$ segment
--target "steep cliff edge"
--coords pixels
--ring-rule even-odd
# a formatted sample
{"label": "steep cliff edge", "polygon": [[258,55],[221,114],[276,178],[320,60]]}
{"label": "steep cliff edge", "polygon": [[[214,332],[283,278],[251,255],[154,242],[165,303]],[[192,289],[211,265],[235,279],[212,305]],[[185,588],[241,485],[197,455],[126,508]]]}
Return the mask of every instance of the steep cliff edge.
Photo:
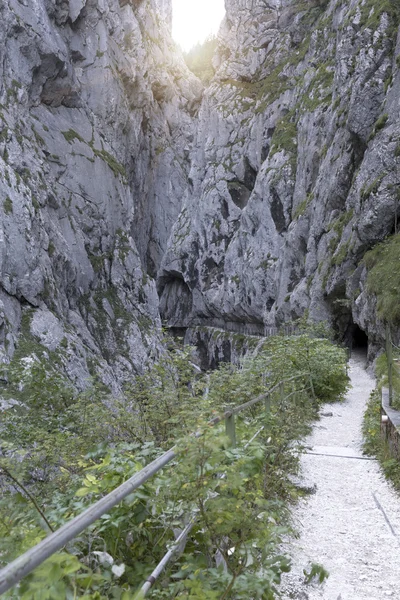
{"label": "steep cliff edge", "polygon": [[170,38],[171,3],[162,0],[6,0],[0,3],[0,343],[1,362],[8,362],[12,356],[31,354],[59,363],[78,387],[83,387],[91,374],[98,374],[105,383],[114,386],[131,372],[141,370],[150,355],[156,351],[160,327],[158,299],[152,275],[156,274],[173,224],[180,210],[189,170],[188,154],[193,140],[193,120],[202,91],[200,83],[188,71]]}
{"label": "steep cliff edge", "polygon": [[200,111],[186,202],[175,225],[159,278],[162,314],[171,326],[182,327],[199,324],[248,323],[262,331],[265,325],[278,324],[308,313],[313,320],[327,319],[344,334],[357,322],[373,341],[382,335],[382,323],[376,313],[376,298],[366,290],[367,272],[363,260],[366,251],[396,230],[400,176],[400,11],[396,0],[310,0],[226,0],[227,15],[220,31],[218,52],[213,62],[217,72],[204,96]]}

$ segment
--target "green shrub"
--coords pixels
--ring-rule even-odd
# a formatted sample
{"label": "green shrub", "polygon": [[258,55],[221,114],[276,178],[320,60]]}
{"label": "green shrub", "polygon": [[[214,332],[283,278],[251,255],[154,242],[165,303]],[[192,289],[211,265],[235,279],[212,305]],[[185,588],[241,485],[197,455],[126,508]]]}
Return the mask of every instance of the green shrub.
{"label": "green shrub", "polygon": [[366,253],[363,260],[368,270],[367,284],[369,292],[374,294],[377,298],[377,307],[379,317],[392,323],[396,323],[400,322],[400,305],[398,296],[398,292],[400,284],[400,234],[390,236],[390,237],[383,242],[376,245],[373,249]]}
{"label": "green shrub", "polygon": [[389,117],[387,113],[385,113],[379,117],[375,124],[369,139],[373,139],[378,132],[384,128],[387,122]]}
{"label": "green shrub", "polygon": [[270,156],[283,150],[297,157],[297,125],[294,114],[289,113],[278,122],[271,140],[271,145]]}
{"label": "green shrub", "polygon": [[379,176],[374,179],[370,185],[365,184],[362,188],[360,194],[361,200],[363,201],[367,200],[370,196],[372,194],[377,194],[379,190],[380,186],[385,175],[385,173],[381,173]]}
{"label": "green shrub", "polygon": [[[148,576],[174,539],[174,529],[181,528],[189,514],[195,516],[194,527],[183,554],[169,566],[149,597],[156,598],[190,597],[194,599],[231,598],[246,600],[250,597],[273,600],[282,572],[289,570],[289,561],[279,551],[282,534],[288,532],[288,506],[300,493],[289,477],[298,470],[301,441],[317,414],[318,402],[342,398],[348,385],[344,352],[315,331],[312,335],[268,338],[257,356],[248,356],[239,367],[228,364],[206,375],[193,369],[191,349],[172,346],[148,372],[137,378],[126,391],[123,402],[113,399],[98,386],[78,395],[44,358],[43,349],[37,344],[30,367],[22,359],[8,369],[9,393],[21,393],[24,403],[10,408],[2,421],[1,466],[5,477],[13,476],[18,494],[5,493],[0,501],[0,564],[12,559],[44,537],[49,529],[43,526],[43,513],[54,529],[108,493],[175,443],[178,457],[174,466],[163,470],[90,527],[68,546],[69,554],[57,553],[4,598],[41,598],[41,589],[51,598],[84,597],[88,599],[129,598]],[[286,382],[269,395],[269,411],[262,401],[237,417],[238,448],[231,447],[224,433],[224,424],[211,427],[208,421],[230,404],[236,406],[258,396],[285,378]],[[213,566],[217,549],[227,570]],[[28,488],[40,501],[35,505],[23,490]],[[40,481],[31,476],[40,467],[43,471]],[[114,571],[109,559],[101,561],[105,551],[118,569]],[[316,566],[309,576],[323,573]],[[201,434],[197,437],[187,434],[196,430]]]}
{"label": "green shrub", "polygon": [[377,388],[371,395],[367,407],[364,417],[363,425],[364,447],[364,452],[369,455],[376,456],[384,472],[386,478],[390,480],[400,493],[400,462],[392,456],[387,442],[381,432],[381,389]]}
{"label": "green shrub", "polygon": [[82,136],[72,129],[67,130],[69,131],[65,131],[61,132],[65,139],[68,143],[72,143],[76,140],[77,140],[83,143],[86,143]]}
{"label": "green shrub", "polygon": [[13,213],[13,204],[11,199],[8,195],[3,202],[4,213],[7,215],[9,215]]}
{"label": "green shrub", "polygon": [[[400,356],[398,350],[392,349],[393,354],[392,381],[393,390],[392,405],[395,410],[400,410]],[[379,382],[380,389],[382,386],[389,387],[388,366],[387,357],[387,353],[383,353],[376,359],[376,375]]]}

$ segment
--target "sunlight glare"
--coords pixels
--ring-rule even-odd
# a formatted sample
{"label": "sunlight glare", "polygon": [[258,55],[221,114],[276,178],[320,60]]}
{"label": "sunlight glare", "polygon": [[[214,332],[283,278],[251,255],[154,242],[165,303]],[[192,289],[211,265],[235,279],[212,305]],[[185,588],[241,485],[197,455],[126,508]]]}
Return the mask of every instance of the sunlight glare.
{"label": "sunlight glare", "polygon": [[181,47],[184,51],[188,51],[199,42],[203,42],[210,34],[216,34],[218,30],[225,13],[224,0],[173,0],[173,38]]}

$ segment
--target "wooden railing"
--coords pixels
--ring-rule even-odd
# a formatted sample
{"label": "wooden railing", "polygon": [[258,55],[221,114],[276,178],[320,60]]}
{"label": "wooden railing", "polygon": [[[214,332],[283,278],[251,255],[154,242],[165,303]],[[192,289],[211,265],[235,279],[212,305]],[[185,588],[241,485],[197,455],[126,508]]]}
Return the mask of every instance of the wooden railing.
{"label": "wooden railing", "polygon": [[[387,368],[388,379],[389,401],[389,406],[392,406],[395,389],[394,379],[400,380],[400,370],[399,366],[400,358],[399,359],[400,348],[395,345],[392,340],[392,335],[390,326],[387,322],[386,327],[386,346]],[[397,358],[394,356],[397,355]]]}
{"label": "wooden railing", "polygon": [[[103,515],[118,504],[125,498],[177,457],[177,448],[173,447],[141,470],[113,491],[92,505],[80,514],[46,537],[42,541],[9,564],[0,571],[0,594],[4,593],[19,582],[52,555],[61,549]],[[215,417],[207,425],[212,426],[225,421],[226,433],[232,446],[236,446],[238,442],[236,428],[236,416],[243,411],[263,401],[267,415],[270,411],[272,394],[279,391],[281,400],[285,401],[295,393],[300,393],[308,389],[315,399],[312,377],[310,373],[303,373],[277,383],[263,394],[239,406],[227,408],[223,414]],[[140,597],[144,597],[163,570],[173,557],[177,549],[184,544],[189,533],[195,523],[191,520],[174,544],[142,587]],[[300,379],[307,381],[301,388],[285,395],[285,384]],[[202,431],[198,431],[191,435],[197,438],[202,437]],[[261,432],[262,427],[252,439]]]}

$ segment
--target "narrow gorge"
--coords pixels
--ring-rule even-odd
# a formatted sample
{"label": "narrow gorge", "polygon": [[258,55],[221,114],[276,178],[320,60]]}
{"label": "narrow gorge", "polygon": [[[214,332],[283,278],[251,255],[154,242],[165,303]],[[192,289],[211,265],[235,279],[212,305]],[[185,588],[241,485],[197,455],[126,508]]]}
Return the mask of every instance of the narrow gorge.
{"label": "narrow gorge", "polygon": [[[213,61],[214,77],[206,87],[189,71],[171,36],[171,2],[167,0],[5,0],[0,7],[0,174],[1,203],[0,335],[2,363],[45,352],[80,390],[92,375],[114,390],[158,355],[163,324],[205,347],[211,342],[207,328],[217,327],[241,334],[259,334],[302,317],[315,321],[327,321],[347,343],[362,330],[368,338],[371,357],[383,344],[385,319],[396,323],[397,245],[400,145],[400,62],[399,9],[396,0],[228,0]],[[384,290],[372,273],[385,252],[389,255],[391,280]],[[378,245],[391,235],[384,248]]]}
{"label": "narrow gorge", "polygon": [[225,15],[217,35],[184,54],[172,37],[174,0],[0,0],[0,596],[14,600],[163,600],[272,600],[276,599],[374,600],[397,595],[399,573],[400,399],[400,0],[225,0]]}

